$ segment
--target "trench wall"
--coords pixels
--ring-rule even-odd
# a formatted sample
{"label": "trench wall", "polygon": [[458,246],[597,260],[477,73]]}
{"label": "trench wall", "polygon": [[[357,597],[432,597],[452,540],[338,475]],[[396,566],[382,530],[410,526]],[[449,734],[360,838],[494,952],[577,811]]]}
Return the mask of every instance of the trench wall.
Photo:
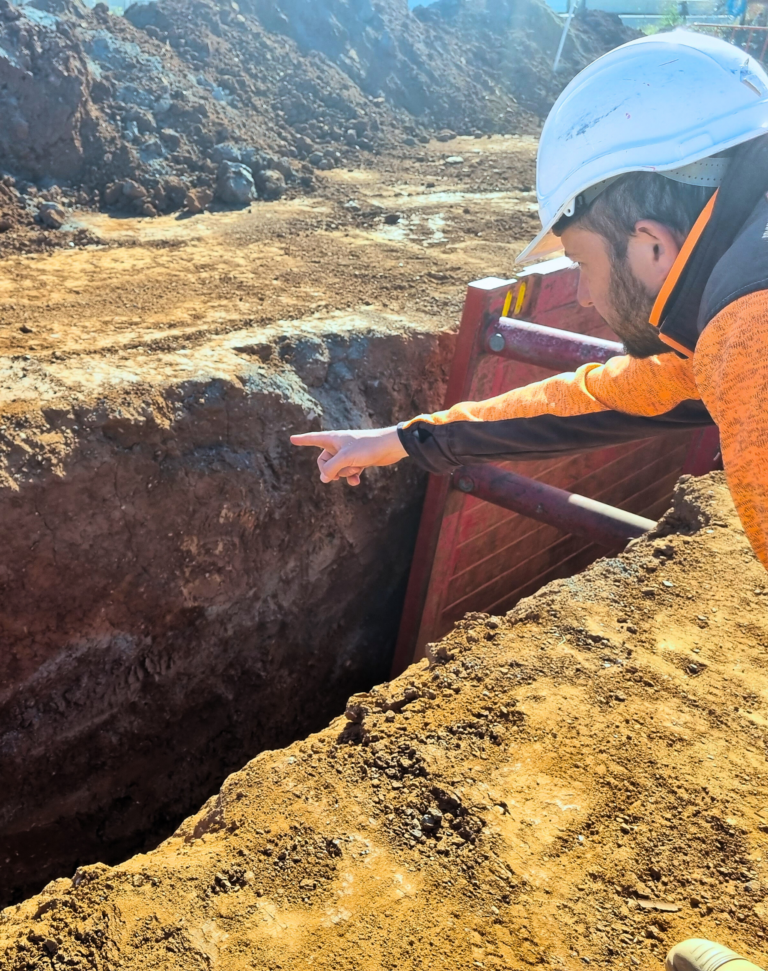
{"label": "trench wall", "polygon": [[[0,508],[0,860],[0,907],[89,861],[112,863],[158,842],[259,750],[278,747],[327,723],[351,693],[387,678],[425,483],[411,463],[371,472],[359,489],[319,484],[314,451],[293,449],[287,439],[292,430],[387,424],[441,404],[454,334],[433,327],[362,320],[326,332],[286,328],[256,335],[243,332],[192,352],[189,377],[161,384],[137,373],[84,392],[89,364],[84,359],[78,393],[2,416]],[[154,361],[157,373],[174,370]],[[43,385],[57,375],[37,375]]]}

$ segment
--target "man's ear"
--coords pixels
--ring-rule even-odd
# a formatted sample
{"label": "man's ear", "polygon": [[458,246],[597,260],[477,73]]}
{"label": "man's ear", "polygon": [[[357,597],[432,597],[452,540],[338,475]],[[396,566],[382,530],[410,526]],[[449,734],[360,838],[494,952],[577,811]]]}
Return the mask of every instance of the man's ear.
{"label": "man's ear", "polygon": [[635,231],[628,244],[627,257],[631,269],[635,277],[644,284],[650,293],[657,294],[669,273],[680,251],[681,245],[677,235],[670,228],[655,220],[643,219],[635,223]]}

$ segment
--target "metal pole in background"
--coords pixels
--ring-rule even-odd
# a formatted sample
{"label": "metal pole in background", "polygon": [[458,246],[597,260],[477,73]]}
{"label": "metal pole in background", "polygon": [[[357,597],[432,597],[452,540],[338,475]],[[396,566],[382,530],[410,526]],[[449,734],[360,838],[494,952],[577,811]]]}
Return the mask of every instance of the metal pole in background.
{"label": "metal pole in background", "polygon": [[570,0],[568,15],[561,36],[553,67],[553,72],[557,71],[567,35],[569,31],[572,19],[576,8],[577,0]]}

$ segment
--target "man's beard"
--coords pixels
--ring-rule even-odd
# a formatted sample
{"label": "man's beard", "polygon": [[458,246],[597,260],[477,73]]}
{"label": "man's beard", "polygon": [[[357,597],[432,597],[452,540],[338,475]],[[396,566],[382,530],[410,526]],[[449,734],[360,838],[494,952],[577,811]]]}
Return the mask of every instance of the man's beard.
{"label": "man's beard", "polygon": [[656,354],[669,352],[670,348],[661,341],[654,326],[649,321],[655,299],[646,288],[633,274],[627,259],[615,261],[612,267],[609,295],[611,307],[611,316],[605,320],[622,340],[627,354],[636,358],[646,358]]}

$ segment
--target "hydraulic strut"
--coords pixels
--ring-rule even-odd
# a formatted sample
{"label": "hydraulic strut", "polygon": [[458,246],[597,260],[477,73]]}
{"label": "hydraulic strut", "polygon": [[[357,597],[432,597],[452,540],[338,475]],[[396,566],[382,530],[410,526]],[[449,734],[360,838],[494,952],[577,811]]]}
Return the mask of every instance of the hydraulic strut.
{"label": "hydraulic strut", "polygon": [[605,363],[608,359],[624,353],[622,345],[616,342],[540,325],[521,320],[502,317],[487,330],[485,337],[485,348],[487,352],[523,363],[556,371],[573,370],[586,363]]}
{"label": "hydraulic strut", "polygon": [[567,533],[582,536],[597,544],[611,548],[625,545],[627,541],[640,536],[657,524],[653,521],[583,496],[575,494],[488,464],[461,466],[452,473],[453,487],[462,492],[530,518],[556,527]]}

